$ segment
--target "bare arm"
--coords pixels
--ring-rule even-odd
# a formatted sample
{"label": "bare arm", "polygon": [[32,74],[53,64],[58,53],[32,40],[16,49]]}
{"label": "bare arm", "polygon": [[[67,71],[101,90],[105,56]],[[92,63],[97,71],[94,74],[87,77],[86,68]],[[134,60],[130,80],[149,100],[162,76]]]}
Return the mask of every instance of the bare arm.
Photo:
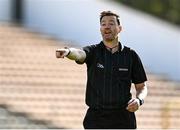
{"label": "bare arm", "polygon": [[60,49],[57,49],[56,52],[56,57],[58,58],[62,58],[66,57],[72,60],[78,61],[83,63],[86,57],[86,54],[84,50],[73,48],[64,48]]}
{"label": "bare arm", "polygon": [[135,112],[137,109],[138,111],[138,109],[140,105],[139,99],[144,100],[147,95],[147,87],[145,82],[143,83],[135,84],[136,92],[136,97],[138,98],[132,99],[128,102],[128,105],[126,109],[131,112]]}
{"label": "bare arm", "polygon": [[135,84],[136,92],[136,97],[144,100],[147,95],[147,87],[146,83],[142,83],[138,84]]}

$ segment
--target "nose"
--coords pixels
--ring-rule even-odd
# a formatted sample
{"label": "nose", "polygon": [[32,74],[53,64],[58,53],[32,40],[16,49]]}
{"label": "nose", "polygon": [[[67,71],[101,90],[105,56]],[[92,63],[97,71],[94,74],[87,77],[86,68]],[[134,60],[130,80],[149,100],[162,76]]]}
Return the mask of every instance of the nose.
{"label": "nose", "polygon": [[110,27],[111,26],[107,24],[105,27],[105,29],[109,29]]}

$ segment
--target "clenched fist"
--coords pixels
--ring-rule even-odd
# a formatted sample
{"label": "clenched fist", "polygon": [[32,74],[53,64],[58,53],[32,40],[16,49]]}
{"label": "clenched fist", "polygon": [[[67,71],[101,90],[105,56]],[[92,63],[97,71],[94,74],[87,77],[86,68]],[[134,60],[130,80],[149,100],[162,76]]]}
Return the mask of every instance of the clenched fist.
{"label": "clenched fist", "polygon": [[134,98],[132,99],[128,102],[128,105],[126,109],[131,112],[133,112],[137,111],[140,105],[139,100],[136,98],[135,100]]}

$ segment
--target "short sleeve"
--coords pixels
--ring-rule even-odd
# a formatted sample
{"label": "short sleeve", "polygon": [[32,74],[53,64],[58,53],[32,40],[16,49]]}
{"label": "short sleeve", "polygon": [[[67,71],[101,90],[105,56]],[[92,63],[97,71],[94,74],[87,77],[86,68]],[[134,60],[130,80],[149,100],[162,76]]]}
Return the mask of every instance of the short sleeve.
{"label": "short sleeve", "polygon": [[146,81],[147,81],[147,79],[145,71],[142,63],[140,58],[137,53],[133,50],[131,50],[132,56],[132,82],[135,84],[142,83]]}
{"label": "short sleeve", "polygon": [[90,65],[94,56],[95,46],[96,45],[89,45],[91,46],[87,46],[83,47],[84,52],[85,50],[86,56],[86,57],[83,63],[78,61],[76,61],[77,64],[81,64],[85,63],[89,65],[89,63]]}

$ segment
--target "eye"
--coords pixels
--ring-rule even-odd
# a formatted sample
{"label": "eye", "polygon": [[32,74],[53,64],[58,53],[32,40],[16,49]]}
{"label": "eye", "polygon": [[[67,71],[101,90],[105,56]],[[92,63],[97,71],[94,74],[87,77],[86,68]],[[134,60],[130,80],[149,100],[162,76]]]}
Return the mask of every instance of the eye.
{"label": "eye", "polygon": [[108,24],[112,25],[116,25],[112,22]]}
{"label": "eye", "polygon": [[105,26],[106,24],[105,23],[101,23],[101,26]]}

